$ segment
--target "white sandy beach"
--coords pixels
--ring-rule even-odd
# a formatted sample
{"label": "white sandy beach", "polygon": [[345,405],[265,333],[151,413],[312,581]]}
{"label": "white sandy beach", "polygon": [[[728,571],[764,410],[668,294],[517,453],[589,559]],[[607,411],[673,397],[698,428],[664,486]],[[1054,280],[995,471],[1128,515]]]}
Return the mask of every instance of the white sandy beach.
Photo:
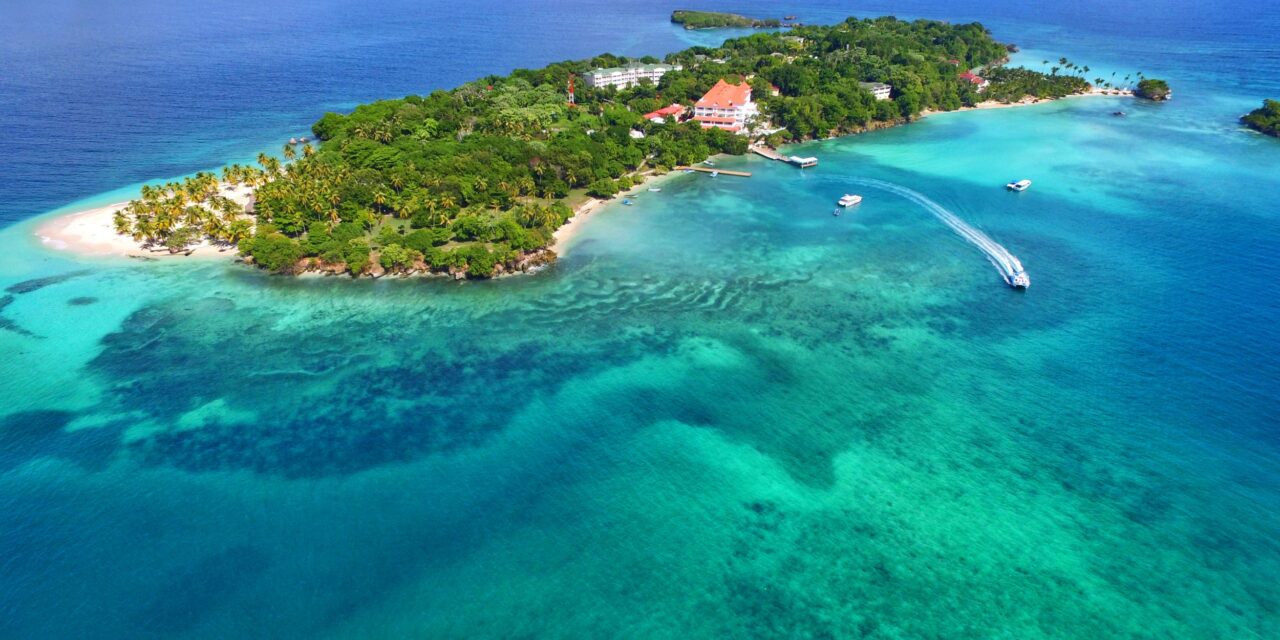
{"label": "white sandy beach", "polygon": [[[116,234],[112,217],[129,203],[123,202],[53,217],[38,226],[35,233],[44,245],[54,250],[65,251],[87,256],[135,256],[161,258],[172,257],[232,258],[237,255],[234,249],[202,242],[190,247],[188,252],[174,254],[163,248],[146,248],[130,237]],[[238,186],[228,190],[224,184],[222,194],[243,205],[252,193],[248,187]]]}
{"label": "white sandy beach", "polygon": [[1132,91],[1127,90],[1112,90],[1100,89],[1096,87],[1087,92],[1069,95],[1062,98],[1055,99],[1051,98],[1045,99],[1030,97],[1026,97],[1021,100],[1008,103],[991,100],[984,101],[974,106],[968,106],[950,111],[923,110],[918,117],[922,118],[931,115],[942,113],[952,113],[966,111],[1000,109],[1029,106],[1048,103],[1063,99],[1090,97],[1133,97]]}
{"label": "white sandy beach", "polygon": [[[581,230],[589,219],[605,205],[626,196],[619,194],[613,198],[606,200],[591,198],[577,207],[573,216],[563,225],[553,233],[553,242],[549,249],[555,252],[557,256],[563,256],[568,250],[572,240]],[[632,192],[638,189],[645,189],[656,186],[661,183],[667,178],[681,174],[675,170],[661,175],[655,175],[650,173],[637,176],[642,179],[626,192]]]}

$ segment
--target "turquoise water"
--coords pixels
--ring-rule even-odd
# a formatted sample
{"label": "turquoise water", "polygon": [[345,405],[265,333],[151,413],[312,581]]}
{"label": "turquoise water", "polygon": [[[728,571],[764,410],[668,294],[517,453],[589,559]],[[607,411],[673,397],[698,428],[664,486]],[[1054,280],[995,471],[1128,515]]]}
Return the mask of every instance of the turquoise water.
{"label": "turquoise water", "polygon": [[[1032,63],[1051,50],[1108,71],[1133,58],[1174,81],[1175,101],[1161,106],[1090,97],[1027,108],[937,115],[906,127],[802,147],[822,163],[808,172],[751,157],[716,163],[753,172],[751,179],[676,175],[629,207],[607,207],[585,226],[559,264],[535,276],[491,281],[281,279],[221,262],[83,261],[43,249],[26,219],[0,232],[0,449],[0,637],[467,637],[1268,638],[1280,635],[1280,451],[1277,447],[1280,283],[1280,143],[1241,131],[1230,119],[1280,78],[1272,45],[1188,13],[1200,36],[1144,54],[1153,36],[1116,37],[1125,22],[1003,23],[996,36],[1025,43]],[[880,180],[918,191],[989,235],[1023,260],[1034,284],[1025,294],[1009,290],[983,255],[915,203],[854,181]],[[832,217],[833,199],[854,189],[867,199],[855,211]],[[956,13],[921,5],[914,13],[964,19],[983,7]],[[1030,191],[1011,195],[1001,185],[1020,176],[1035,180]],[[1152,21],[1168,30],[1173,10]],[[1229,83],[1209,70],[1231,68]]]}

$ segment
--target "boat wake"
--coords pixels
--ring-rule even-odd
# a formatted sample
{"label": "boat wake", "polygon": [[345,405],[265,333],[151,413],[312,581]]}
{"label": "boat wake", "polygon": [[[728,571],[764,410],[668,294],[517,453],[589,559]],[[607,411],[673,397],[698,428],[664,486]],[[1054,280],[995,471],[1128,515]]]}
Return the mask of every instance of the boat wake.
{"label": "boat wake", "polygon": [[896,184],[873,179],[853,179],[858,183],[898,195],[925,208],[969,243],[980,249],[997,269],[1006,283],[1015,288],[1027,288],[1031,283],[1019,259],[1001,245],[979,230],[973,227],[945,208],[922,194]]}

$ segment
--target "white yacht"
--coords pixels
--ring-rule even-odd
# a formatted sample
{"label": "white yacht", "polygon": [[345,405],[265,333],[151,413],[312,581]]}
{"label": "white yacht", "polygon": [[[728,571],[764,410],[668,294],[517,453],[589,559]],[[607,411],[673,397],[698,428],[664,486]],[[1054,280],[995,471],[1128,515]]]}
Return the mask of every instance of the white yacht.
{"label": "white yacht", "polygon": [[1027,289],[1030,285],[1030,279],[1026,272],[1021,270],[1014,273],[1011,277],[1006,280],[1011,287],[1022,289]]}
{"label": "white yacht", "polygon": [[1031,180],[1027,179],[1022,179],[1015,182],[1011,182],[1006,185],[1006,188],[1013,191],[1020,192],[1027,190],[1032,184]]}
{"label": "white yacht", "polygon": [[843,207],[850,207],[859,204],[862,200],[862,196],[854,194],[846,194],[838,200],[838,204]]}

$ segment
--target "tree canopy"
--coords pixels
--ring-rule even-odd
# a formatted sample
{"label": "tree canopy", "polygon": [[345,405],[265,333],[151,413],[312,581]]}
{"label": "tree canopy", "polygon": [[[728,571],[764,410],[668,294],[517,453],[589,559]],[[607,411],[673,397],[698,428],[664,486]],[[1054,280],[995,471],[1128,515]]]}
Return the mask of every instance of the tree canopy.
{"label": "tree canopy", "polygon": [[1138,82],[1135,92],[1136,96],[1158,101],[1167,100],[1171,95],[1171,90],[1166,81],[1160,79],[1144,78]]}
{"label": "tree canopy", "polygon": [[1241,118],[1242,122],[1251,128],[1265,134],[1273,136],[1280,137],[1280,101],[1268,99],[1263,101],[1263,106],[1250,112]]}

